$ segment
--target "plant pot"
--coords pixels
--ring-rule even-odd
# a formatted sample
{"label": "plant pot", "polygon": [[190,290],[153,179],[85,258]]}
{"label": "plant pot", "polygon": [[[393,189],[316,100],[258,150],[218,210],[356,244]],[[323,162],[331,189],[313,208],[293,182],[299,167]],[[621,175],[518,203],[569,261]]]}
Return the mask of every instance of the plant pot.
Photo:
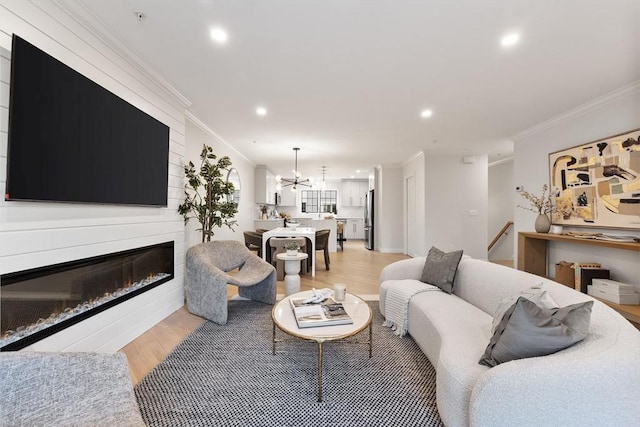
{"label": "plant pot", "polygon": [[298,251],[296,250],[286,250],[286,255],[289,256],[296,256],[298,253]]}
{"label": "plant pot", "polygon": [[545,214],[539,214],[536,219],[535,221],[535,225],[534,225],[536,232],[541,233],[548,233],[550,229],[551,226],[549,217]]}

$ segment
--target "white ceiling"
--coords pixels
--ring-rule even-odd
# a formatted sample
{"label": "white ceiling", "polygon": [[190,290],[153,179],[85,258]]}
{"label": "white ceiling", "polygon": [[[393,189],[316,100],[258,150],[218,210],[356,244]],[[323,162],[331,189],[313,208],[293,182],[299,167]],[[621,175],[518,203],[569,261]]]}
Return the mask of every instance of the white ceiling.
{"label": "white ceiling", "polygon": [[[640,79],[640,0],[456,0],[108,0],[76,0],[72,5],[86,7],[124,43],[192,102],[190,112],[256,164],[265,164],[288,177],[293,166],[293,147],[301,147],[298,164],[303,174],[318,176],[321,165],[328,166],[327,178],[364,177],[377,164],[399,164],[419,151],[475,154],[488,152],[491,161],[513,154],[509,137],[541,122]],[[212,26],[224,27],[230,36],[226,45],[216,45],[208,35]],[[521,33],[520,43],[509,49],[501,48],[500,37],[513,30]],[[257,117],[254,109],[260,104],[268,109],[266,117]],[[419,118],[423,108],[434,110],[431,119]],[[146,17],[140,24],[133,11],[142,11]]]}

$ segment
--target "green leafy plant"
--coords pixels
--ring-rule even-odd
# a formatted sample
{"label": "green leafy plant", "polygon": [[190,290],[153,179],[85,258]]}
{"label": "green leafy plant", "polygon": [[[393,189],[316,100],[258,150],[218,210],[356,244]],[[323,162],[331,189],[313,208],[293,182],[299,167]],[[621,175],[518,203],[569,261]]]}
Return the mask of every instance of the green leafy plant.
{"label": "green leafy plant", "polygon": [[202,242],[209,241],[214,234],[213,229],[217,227],[227,226],[233,231],[233,227],[238,223],[233,218],[237,212],[237,203],[232,202],[230,196],[235,191],[232,183],[225,181],[223,171],[227,171],[232,163],[229,157],[225,156],[218,159],[211,147],[205,144],[200,155],[201,163],[198,171],[191,160],[184,168],[185,176],[187,180],[185,184],[185,201],[177,207],[179,214],[183,216],[186,224],[190,218],[196,218],[202,226],[197,231],[202,231]]}
{"label": "green leafy plant", "polygon": [[290,242],[285,244],[284,248],[287,250],[297,251],[301,248],[300,247],[298,243],[294,241],[295,242]]}

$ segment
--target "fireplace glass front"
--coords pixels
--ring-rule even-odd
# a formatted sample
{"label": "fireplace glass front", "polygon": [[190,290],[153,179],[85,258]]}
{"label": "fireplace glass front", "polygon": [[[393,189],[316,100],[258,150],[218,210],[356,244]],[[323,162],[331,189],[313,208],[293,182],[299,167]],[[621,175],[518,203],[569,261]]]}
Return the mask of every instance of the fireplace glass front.
{"label": "fireplace glass front", "polygon": [[18,350],[104,310],[142,293],[170,280],[174,277],[174,242],[165,243],[54,265],[2,275],[0,279],[0,351]]}

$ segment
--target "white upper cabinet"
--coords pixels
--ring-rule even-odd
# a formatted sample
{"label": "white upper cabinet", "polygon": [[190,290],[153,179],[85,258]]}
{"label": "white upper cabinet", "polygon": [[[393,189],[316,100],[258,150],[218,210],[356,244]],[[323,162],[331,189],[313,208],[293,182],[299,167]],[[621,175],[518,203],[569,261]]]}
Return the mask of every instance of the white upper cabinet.
{"label": "white upper cabinet", "polygon": [[266,165],[258,165],[255,169],[255,203],[262,204],[275,205],[276,189],[275,175],[267,169]]}
{"label": "white upper cabinet", "polygon": [[368,180],[342,180],[342,206],[349,207],[357,207],[364,206],[366,201],[365,197],[369,188],[369,184]]}

